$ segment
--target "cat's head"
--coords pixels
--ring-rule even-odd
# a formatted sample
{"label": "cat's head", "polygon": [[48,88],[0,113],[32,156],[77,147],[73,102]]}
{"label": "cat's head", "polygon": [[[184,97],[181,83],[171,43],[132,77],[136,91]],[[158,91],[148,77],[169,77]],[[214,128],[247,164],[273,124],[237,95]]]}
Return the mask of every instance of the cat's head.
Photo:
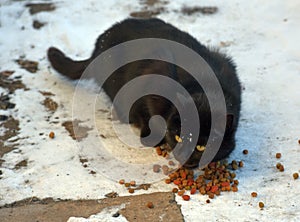
{"label": "cat's head", "polygon": [[[191,99],[186,98],[181,95],[177,95],[177,105],[184,109],[189,109],[194,102],[198,111],[199,118],[200,122],[200,128],[196,146],[192,154],[189,158],[184,164],[185,167],[192,168],[197,167],[199,163],[200,159],[205,148],[210,134],[211,128],[211,112],[207,98],[204,93],[196,93],[191,95]],[[174,106],[167,120],[167,125],[166,142],[173,148],[179,143],[186,138],[190,139],[192,135],[182,135],[181,128],[181,119],[177,110]],[[225,136],[223,141],[227,138],[232,138],[234,114],[226,114],[226,121]],[[232,151],[233,147],[230,146],[233,144],[226,145],[226,140],[225,143],[223,142],[218,152],[214,159],[215,160],[221,159],[225,157]],[[223,134],[217,132],[215,135],[223,136]],[[179,134],[181,136],[179,139]]]}

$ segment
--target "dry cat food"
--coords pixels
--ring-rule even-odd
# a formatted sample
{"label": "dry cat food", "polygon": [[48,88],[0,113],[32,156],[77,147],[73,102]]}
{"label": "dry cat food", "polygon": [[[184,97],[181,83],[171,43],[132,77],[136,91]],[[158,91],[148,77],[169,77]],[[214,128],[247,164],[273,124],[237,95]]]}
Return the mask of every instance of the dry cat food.
{"label": "dry cat food", "polygon": [[177,188],[173,188],[172,191],[173,193],[177,193],[178,191],[178,189]]}
{"label": "dry cat food", "polygon": [[54,132],[50,132],[49,135],[49,136],[52,140],[55,136]]}
{"label": "dry cat food", "polygon": [[167,184],[172,183],[177,186],[177,188],[173,188],[172,192],[176,193],[180,196],[184,196],[187,191],[192,195],[198,192],[203,195],[208,195],[209,198],[212,199],[216,196],[220,195],[221,192],[231,191],[236,192],[238,191],[238,187],[239,181],[235,179],[236,175],[235,173],[229,170],[235,170],[239,168],[239,166],[243,166],[243,164],[240,164],[236,161],[232,161],[231,164],[218,162],[213,162],[203,169],[204,173],[196,177],[193,170],[182,168],[177,169],[176,171],[169,174],[169,177],[166,181]]}
{"label": "dry cat food", "polygon": [[130,181],[130,186],[136,186],[136,182],[134,181]]}
{"label": "dry cat food", "polygon": [[178,143],[181,143],[182,142],[182,138],[181,138],[177,135],[176,134],[175,139]]}
{"label": "dry cat food", "polygon": [[253,197],[257,197],[257,193],[256,192],[252,192],[251,195]]}
{"label": "dry cat food", "polygon": [[139,189],[148,190],[148,188],[152,185],[148,184],[141,184],[137,186],[136,181],[133,180],[129,182],[127,182],[123,179],[120,179],[119,182],[119,184],[124,185],[127,189],[129,193],[134,193],[136,189],[137,190],[141,190]]}
{"label": "dry cat food", "polygon": [[277,159],[280,159],[281,157],[281,153],[276,153],[276,155],[275,155]]}
{"label": "dry cat food", "polygon": [[167,149],[163,149],[160,147],[156,147],[156,151],[157,155],[162,156],[166,158],[168,158],[168,154],[169,155],[167,151]]}
{"label": "dry cat food", "polygon": [[154,206],[152,202],[148,202],[146,206],[151,209],[155,207]]}
{"label": "dry cat food", "polygon": [[198,151],[203,152],[205,151],[206,147],[204,146],[197,145],[196,148]]}
{"label": "dry cat food", "polygon": [[263,202],[259,202],[259,206],[262,210],[264,207],[264,203]]}
{"label": "dry cat food", "polygon": [[154,165],[153,166],[153,171],[156,173],[160,172],[161,166],[157,164],[156,164]]}
{"label": "dry cat food", "polygon": [[246,148],[244,151],[243,149],[243,154],[247,155],[248,154],[248,150]]}
{"label": "dry cat food", "polygon": [[299,174],[297,172],[293,174],[293,178],[296,179],[300,178],[299,177]]}
{"label": "dry cat food", "polygon": [[188,195],[184,195],[182,196],[183,200],[188,201],[190,200],[190,196]]}
{"label": "dry cat food", "polygon": [[285,171],[284,170],[284,166],[280,163],[277,163],[276,166],[277,169],[281,172]]}

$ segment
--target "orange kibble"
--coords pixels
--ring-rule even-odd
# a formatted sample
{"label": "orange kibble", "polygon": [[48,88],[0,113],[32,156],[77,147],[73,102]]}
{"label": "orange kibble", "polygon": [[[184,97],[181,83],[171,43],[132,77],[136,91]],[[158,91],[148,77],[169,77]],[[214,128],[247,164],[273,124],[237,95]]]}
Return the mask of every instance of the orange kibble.
{"label": "orange kibble", "polygon": [[220,190],[217,190],[215,193],[215,195],[219,196],[220,194]]}
{"label": "orange kibble", "polygon": [[160,147],[156,147],[156,152],[160,157],[162,155],[162,151]]}
{"label": "orange kibble", "polygon": [[238,187],[236,186],[232,186],[232,190],[233,192],[237,192],[238,191]]}
{"label": "orange kibble", "polygon": [[152,202],[148,202],[146,206],[151,209],[155,207],[154,206]]}
{"label": "orange kibble", "polygon": [[248,154],[248,150],[246,148],[244,151],[243,149],[243,154],[247,155]]}
{"label": "orange kibble", "polygon": [[244,164],[242,160],[241,162],[240,160],[239,165],[240,168],[244,166]]}
{"label": "orange kibble", "polygon": [[209,193],[208,195],[210,199],[214,199],[214,194],[213,193]]}
{"label": "orange kibble", "polygon": [[230,183],[228,182],[222,182],[221,185],[222,187],[226,187],[230,186]]}
{"label": "orange kibble", "polygon": [[125,182],[124,178],[123,180],[122,178],[120,181],[119,179],[119,184],[123,185]]}
{"label": "orange kibble", "polygon": [[276,153],[276,155],[275,155],[277,159],[280,159],[281,157],[281,153]]}
{"label": "orange kibble", "polygon": [[220,188],[216,185],[215,185],[211,187],[210,191],[213,193],[214,193]]}
{"label": "orange kibble", "polygon": [[234,180],[233,183],[237,185],[239,184],[239,181],[238,180]]}
{"label": "orange kibble", "polygon": [[49,138],[53,139],[55,137],[55,133],[54,132],[50,132],[49,134]]}
{"label": "orange kibble", "polygon": [[183,200],[188,201],[190,200],[190,196],[188,195],[184,195],[182,196]]}
{"label": "orange kibble", "polygon": [[279,171],[282,172],[284,171],[284,166],[282,165],[279,166]]}
{"label": "orange kibble", "polygon": [[180,192],[179,190],[177,194],[180,196],[182,196],[185,192],[185,190],[180,190]]}
{"label": "orange kibble", "polygon": [[181,184],[179,184],[178,187],[178,189],[183,190],[184,188],[185,187]]}
{"label": "orange kibble", "polygon": [[194,181],[190,179],[187,181],[187,185],[190,186],[192,186],[194,183]]}
{"label": "orange kibble", "polygon": [[300,178],[299,177],[299,174],[297,172],[293,174],[293,178],[296,179]]}
{"label": "orange kibble", "polygon": [[206,193],[206,191],[204,187],[201,187],[199,191],[202,195],[205,195]]}
{"label": "orange kibble", "polygon": [[251,195],[253,197],[257,197],[257,193],[256,192],[252,192]]}
{"label": "orange kibble", "polygon": [[177,188],[173,188],[172,191],[173,193],[177,193],[178,191],[178,189]]}
{"label": "orange kibble", "polygon": [[231,186],[230,185],[226,187],[225,186],[226,191],[231,191]]}
{"label": "orange kibble", "polygon": [[259,202],[259,206],[262,210],[264,207],[264,203],[263,202]]}
{"label": "orange kibble", "polygon": [[165,182],[166,184],[170,184],[171,182],[171,180],[170,179],[166,179]]}
{"label": "orange kibble", "polygon": [[133,188],[129,188],[128,191],[130,193],[134,193],[134,189]]}
{"label": "orange kibble", "polygon": [[130,181],[130,186],[136,186],[136,182],[134,181]]}
{"label": "orange kibble", "polygon": [[196,193],[197,189],[196,188],[192,188],[190,191],[191,196],[192,195]]}
{"label": "orange kibble", "polygon": [[186,175],[187,176],[185,172],[183,171],[180,175],[182,179],[186,179]]}
{"label": "orange kibble", "polygon": [[177,179],[172,182],[176,185],[178,185],[182,184],[180,180],[178,179]]}

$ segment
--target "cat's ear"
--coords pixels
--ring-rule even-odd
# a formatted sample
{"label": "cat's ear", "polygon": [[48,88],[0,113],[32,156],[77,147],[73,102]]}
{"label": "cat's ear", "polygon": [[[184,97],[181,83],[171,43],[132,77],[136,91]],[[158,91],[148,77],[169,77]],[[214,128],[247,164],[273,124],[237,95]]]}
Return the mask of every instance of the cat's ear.
{"label": "cat's ear", "polygon": [[226,119],[226,130],[227,132],[231,132],[233,131],[233,127],[234,117],[235,119],[234,114],[229,114],[231,113],[227,114]]}

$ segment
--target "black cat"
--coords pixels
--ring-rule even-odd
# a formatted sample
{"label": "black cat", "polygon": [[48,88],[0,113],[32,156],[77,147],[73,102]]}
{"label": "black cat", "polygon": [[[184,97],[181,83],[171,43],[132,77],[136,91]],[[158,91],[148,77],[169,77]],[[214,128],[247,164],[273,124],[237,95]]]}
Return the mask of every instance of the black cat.
{"label": "black cat", "polygon": [[[52,47],[48,49],[48,57],[54,69],[60,73],[72,79],[79,79],[87,66],[100,54],[106,50],[121,43],[131,40],[145,38],[157,38],[171,40],[182,44],[192,49],[202,57],[210,66],[216,75],[222,88],[225,97],[227,112],[227,121],[225,134],[220,148],[213,161],[222,159],[229,155],[235,146],[235,134],[238,123],[240,113],[241,95],[241,87],[236,72],[235,66],[230,58],[220,53],[216,50],[210,50],[201,44],[194,38],[188,34],[179,30],[173,26],[159,19],[127,19],[114,25],[102,34],[97,40],[94,52],[89,59],[82,61],[74,61],[64,55],[61,51],[56,48]],[[211,112],[206,95],[197,81],[181,68],[173,64],[156,60],[141,60],[127,64],[116,71],[107,79],[102,88],[112,100],[115,98],[116,94],[124,84],[138,76],[156,73],[167,76],[174,79],[182,85],[190,94],[194,101],[186,101],[180,97],[179,100],[187,110],[190,102],[195,103],[199,113],[201,129],[198,141],[198,145],[206,145],[211,126]],[[130,111],[129,119],[130,123],[134,124],[141,129],[141,138],[145,137],[151,133],[148,124],[149,119],[154,115],[161,115],[166,121],[167,125],[167,129],[165,137],[159,144],[168,143],[173,149],[177,143],[175,136],[180,135],[181,129],[181,120],[177,110],[173,104],[168,100],[160,96],[154,95],[146,95],[135,102]],[[202,153],[195,148],[194,152],[184,166],[189,167],[197,167]],[[122,107],[117,107],[117,114],[122,119]]]}

